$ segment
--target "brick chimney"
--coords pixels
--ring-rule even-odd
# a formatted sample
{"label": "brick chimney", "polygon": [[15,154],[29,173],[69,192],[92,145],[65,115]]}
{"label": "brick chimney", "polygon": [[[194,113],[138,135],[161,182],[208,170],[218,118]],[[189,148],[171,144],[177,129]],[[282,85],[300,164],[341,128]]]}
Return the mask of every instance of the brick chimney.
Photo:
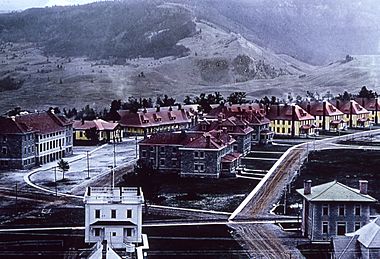
{"label": "brick chimney", "polygon": [[210,134],[207,134],[205,135],[206,139],[206,147],[210,147],[210,141],[211,137]]}
{"label": "brick chimney", "polygon": [[308,180],[304,181],[304,195],[312,194],[311,193],[311,188],[312,182],[311,180]]}
{"label": "brick chimney", "polygon": [[368,181],[366,180],[359,180],[359,189],[361,194],[366,194],[364,195],[368,194]]}

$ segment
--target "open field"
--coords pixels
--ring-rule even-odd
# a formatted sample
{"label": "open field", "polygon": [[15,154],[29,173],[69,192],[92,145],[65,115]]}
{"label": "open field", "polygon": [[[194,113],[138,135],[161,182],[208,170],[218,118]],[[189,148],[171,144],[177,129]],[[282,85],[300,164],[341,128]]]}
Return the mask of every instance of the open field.
{"label": "open field", "polygon": [[[312,179],[312,186],[336,180],[348,186],[355,188],[359,188],[359,182],[357,181],[364,179],[369,181],[369,185],[368,190],[369,194],[378,200],[380,200],[380,193],[379,182],[380,176],[378,170],[380,166],[379,151],[363,150],[347,150],[326,150],[310,153],[309,157],[309,161],[305,163],[302,167],[300,176],[297,177],[292,185],[291,193],[288,198],[289,204],[297,203],[301,203],[302,200],[300,195],[294,189],[303,188],[303,181]],[[373,208],[372,213],[380,213],[380,205],[378,202]]]}

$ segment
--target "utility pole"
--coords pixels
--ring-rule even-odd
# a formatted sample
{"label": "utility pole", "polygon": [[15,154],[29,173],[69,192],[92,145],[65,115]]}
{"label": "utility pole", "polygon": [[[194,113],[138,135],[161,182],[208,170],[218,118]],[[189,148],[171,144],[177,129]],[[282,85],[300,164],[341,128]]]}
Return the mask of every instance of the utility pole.
{"label": "utility pole", "polygon": [[137,133],[135,133],[135,158],[139,157],[138,156],[137,151],[138,146],[137,141]]}
{"label": "utility pole", "polygon": [[55,191],[57,197],[57,178],[56,171],[57,167],[54,167],[54,171],[55,181]]}
{"label": "utility pole", "polygon": [[86,151],[87,155],[87,179],[90,179],[90,174],[89,159],[89,151]]}

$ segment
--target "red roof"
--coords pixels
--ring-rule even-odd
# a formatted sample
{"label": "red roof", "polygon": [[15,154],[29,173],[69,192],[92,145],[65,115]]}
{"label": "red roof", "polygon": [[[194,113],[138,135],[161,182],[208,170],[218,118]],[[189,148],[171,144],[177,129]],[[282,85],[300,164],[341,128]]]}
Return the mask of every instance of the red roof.
{"label": "red roof", "polygon": [[74,130],[85,130],[93,128],[95,128],[99,131],[112,131],[120,124],[116,123],[108,122],[101,119],[96,119],[98,120],[86,121],[74,121],[73,126]]}
{"label": "red roof", "polygon": [[214,108],[207,114],[206,118],[216,118],[222,114],[226,118],[234,116],[236,117],[241,116],[245,120],[249,122],[249,124],[254,126],[258,125],[262,125],[269,124],[270,120],[265,117],[265,110],[262,104],[256,103],[251,104],[244,104],[238,105],[240,104],[228,105],[229,104],[220,105]]}
{"label": "red roof", "polygon": [[352,114],[356,115],[363,114],[367,114],[370,112],[367,110],[354,100],[346,101],[337,100],[334,102],[336,107],[345,114],[350,114],[351,112],[351,105],[352,107]]}
{"label": "red roof", "polygon": [[380,100],[377,98],[355,98],[355,101],[361,105],[361,106],[370,111],[376,111],[376,101],[377,103],[377,111],[380,111]]}
{"label": "red roof", "polygon": [[221,130],[226,129],[229,134],[236,135],[246,135],[254,131],[249,125],[249,122],[244,119],[238,118],[237,118],[233,116],[226,119],[222,119],[220,118],[217,120],[205,120],[198,123],[198,125],[194,126],[191,130],[200,131]]}
{"label": "red roof", "polygon": [[295,121],[312,120],[316,119],[310,114],[300,107],[300,106],[294,104],[292,105],[271,105],[268,110],[268,118],[271,120],[292,120],[293,114],[293,108],[295,113],[294,116]]}
{"label": "red roof", "polygon": [[236,141],[226,133],[222,131],[216,131],[215,130],[208,132],[204,133],[199,137],[188,143],[183,147],[185,148],[198,149],[220,149],[225,147],[231,144]]}
{"label": "red roof", "polygon": [[18,122],[14,119],[12,118],[0,117],[0,134],[12,134],[33,132],[34,130],[26,125],[26,124]]}
{"label": "red roof", "polygon": [[335,116],[342,115],[344,114],[331,103],[327,101],[322,102],[316,101],[312,102],[302,102],[300,105],[301,107],[309,113],[314,116],[323,116],[323,106],[325,102],[326,108],[325,114],[328,116]]}
{"label": "red roof", "polygon": [[23,124],[32,129],[39,132],[44,134],[51,133],[59,131],[64,130],[64,126],[70,125],[73,123],[69,121],[50,112],[39,112],[37,113],[32,113],[24,115],[20,115],[15,117],[16,122],[20,124]]}
{"label": "red roof", "polygon": [[229,163],[233,162],[238,159],[243,155],[239,153],[229,153],[222,157],[222,158],[221,162],[224,163]]}
{"label": "red roof", "polygon": [[121,117],[120,121],[120,125],[124,126],[133,127],[151,127],[163,125],[178,124],[183,124],[191,122],[191,116],[189,112],[182,109],[180,110],[174,108],[170,111],[169,109],[160,109],[160,111],[152,110],[139,111],[136,113],[131,112],[126,110],[122,110],[118,111],[118,112]]}

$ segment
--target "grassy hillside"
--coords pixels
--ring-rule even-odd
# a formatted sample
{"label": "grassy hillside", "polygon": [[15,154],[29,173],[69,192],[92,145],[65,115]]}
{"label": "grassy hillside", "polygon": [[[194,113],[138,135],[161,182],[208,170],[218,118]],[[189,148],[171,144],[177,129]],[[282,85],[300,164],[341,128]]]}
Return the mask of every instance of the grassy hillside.
{"label": "grassy hillside", "polygon": [[161,57],[170,55],[179,56],[186,55],[188,49],[175,44],[180,40],[193,34],[195,29],[191,14],[187,9],[178,7],[174,8],[169,8],[155,4],[151,1],[142,1],[133,0],[122,2],[102,2],[80,6],[30,9],[20,13],[4,14],[0,15],[0,37],[3,41],[22,42],[36,42],[48,55],[69,56],[88,56],[94,58],[107,58],[111,56],[118,58],[153,57]]}

